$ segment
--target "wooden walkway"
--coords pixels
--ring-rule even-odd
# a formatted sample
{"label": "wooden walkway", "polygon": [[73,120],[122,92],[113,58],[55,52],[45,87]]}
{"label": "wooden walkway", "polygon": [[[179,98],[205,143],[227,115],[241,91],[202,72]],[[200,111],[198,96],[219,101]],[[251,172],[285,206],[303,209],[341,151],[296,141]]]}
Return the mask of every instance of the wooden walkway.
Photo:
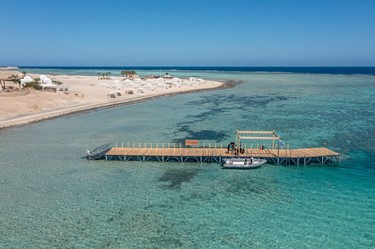
{"label": "wooden walkway", "polygon": [[[221,148],[152,148],[116,147],[112,147],[105,155],[105,160],[118,160],[126,162],[130,160],[145,161],[155,161],[164,162],[168,161],[181,162],[212,162],[221,163],[222,158],[235,157],[234,153],[228,153],[227,149]],[[242,157],[250,158],[250,157],[267,159],[268,163],[281,164],[286,164],[305,165],[311,163],[318,163],[322,164],[336,162],[340,161],[340,154],[329,149],[321,147],[323,148],[284,149],[276,150],[278,149],[245,149],[244,153],[239,154]]]}

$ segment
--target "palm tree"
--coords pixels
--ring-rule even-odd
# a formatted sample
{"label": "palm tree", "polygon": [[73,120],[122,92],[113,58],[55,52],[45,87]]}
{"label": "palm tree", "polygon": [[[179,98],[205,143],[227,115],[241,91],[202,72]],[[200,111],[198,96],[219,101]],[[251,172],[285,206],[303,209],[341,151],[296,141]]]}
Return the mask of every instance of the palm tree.
{"label": "palm tree", "polygon": [[126,70],[122,70],[124,71],[121,71],[122,76],[123,74],[123,78],[124,80],[125,76],[128,78],[133,78],[136,73],[135,71]]}
{"label": "palm tree", "polygon": [[126,71],[124,70],[122,70],[121,73],[123,77],[123,81],[125,79]]}

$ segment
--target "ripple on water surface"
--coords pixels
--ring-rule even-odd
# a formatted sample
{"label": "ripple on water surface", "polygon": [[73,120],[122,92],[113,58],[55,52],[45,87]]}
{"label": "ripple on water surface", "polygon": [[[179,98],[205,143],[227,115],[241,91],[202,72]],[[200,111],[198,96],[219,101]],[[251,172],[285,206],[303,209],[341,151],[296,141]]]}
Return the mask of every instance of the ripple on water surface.
{"label": "ripple on water surface", "polygon": [[[176,96],[138,104],[79,114],[21,127],[0,130],[1,161],[0,166],[0,248],[302,248],[375,248],[374,212],[375,206],[374,192],[375,188],[374,176],[375,147],[368,134],[374,134],[374,77],[334,75],[232,73],[215,73],[215,78],[241,80],[245,83],[230,89]],[[234,133],[235,129],[274,130],[281,135],[284,141],[294,147],[327,145],[345,155],[339,165],[323,166],[318,165],[283,167],[271,165],[248,171],[223,170],[216,164],[98,161],[81,160],[86,148],[91,149],[107,142],[178,142],[194,138],[206,143],[226,143],[235,139]],[[194,72],[195,76],[205,73]]]}

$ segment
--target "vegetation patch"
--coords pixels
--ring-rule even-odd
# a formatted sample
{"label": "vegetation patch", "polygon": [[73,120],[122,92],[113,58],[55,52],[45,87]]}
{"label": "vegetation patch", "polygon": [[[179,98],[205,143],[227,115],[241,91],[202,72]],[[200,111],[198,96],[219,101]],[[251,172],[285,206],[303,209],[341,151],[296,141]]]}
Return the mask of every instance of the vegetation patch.
{"label": "vegetation patch", "polygon": [[25,87],[29,88],[33,88],[37,90],[41,90],[42,88],[42,86],[40,86],[39,82],[35,80],[31,82],[25,84]]}

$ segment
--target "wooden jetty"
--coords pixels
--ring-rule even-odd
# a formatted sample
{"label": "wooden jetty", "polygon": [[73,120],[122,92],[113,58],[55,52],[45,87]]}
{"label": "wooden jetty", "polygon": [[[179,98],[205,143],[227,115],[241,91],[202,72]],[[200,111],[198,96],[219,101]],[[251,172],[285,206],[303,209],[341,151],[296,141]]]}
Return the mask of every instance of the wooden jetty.
{"label": "wooden jetty", "polygon": [[[304,165],[312,163],[317,163],[322,164],[340,162],[340,154],[325,147],[292,149],[281,141],[279,136],[273,131],[269,132],[257,131],[240,131],[236,130],[236,143],[232,142],[233,145],[238,145],[237,147],[223,146],[223,144],[204,144],[199,146],[199,140],[186,140],[184,145],[173,143],[136,143],[118,146],[118,144],[105,153],[105,160],[135,161],[184,162],[208,162],[221,163],[223,158],[233,157],[254,158],[259,158],[266,159],[268,163],[290,165]],[[252,144],[242,144],[242,140],[268,140],[273,142],[266,146],[257,144],[254,148]]]}
{"label": "wooden jetty", "polygon": [[237,155],[232,152],[228,152],[226,148],[210,148],[206,147],[196,148],[187,148],[173,147],[169,148],[157,147],[147,147],[149,144],[141,144],[141,147],[112,147],[105,155],[105,160],[120,160],[125,162],[131,160],[144,161],[142,162],[151,161],[168,162],[172,161],[177,162],[212,162],[221,163],[222,158],[232,157],[261,158],[266,159],[268,163],[281,164],[301,164],[305,165],[311,163],[318,163],[322,164],[336,162],[340,161],[338,153],[324,147],[320,148],[288,149],[245,149],[244,152]]}

